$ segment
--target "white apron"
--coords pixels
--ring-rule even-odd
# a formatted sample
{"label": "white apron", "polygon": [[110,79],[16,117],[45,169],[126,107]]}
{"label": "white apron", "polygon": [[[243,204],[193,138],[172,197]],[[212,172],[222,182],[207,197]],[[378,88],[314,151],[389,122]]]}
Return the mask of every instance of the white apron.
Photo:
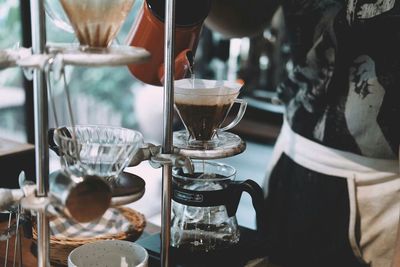
{"label": "white apron", "polygon": [[[326,147],[303,137],[293,132],[288,123],[284,122],[280,135],[276,142],[270,170],[278,161],[283,152],[298,164],[310,170],[328,175],[346,178],[349,192],[350,214],[348,237],[354,253],[359,259],[373,267],[390,267],[395,245],[400,208],[400,185],[399,164],[397,160],[374,159]],[[356,226],[359,227],[358,232],[362,234],[356,237]]]}

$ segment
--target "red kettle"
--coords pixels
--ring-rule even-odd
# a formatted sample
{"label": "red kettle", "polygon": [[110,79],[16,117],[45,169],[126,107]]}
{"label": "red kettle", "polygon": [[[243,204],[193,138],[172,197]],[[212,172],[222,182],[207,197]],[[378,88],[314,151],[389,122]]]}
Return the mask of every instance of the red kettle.
{"label": "red kettle", "polygon": [[[151,55],[151,59],[143,64],[133,64],[128,66],[132,74],[138,79],[145,83],[155,85],[162,85],[164,77],[164,42],[165,0],[145,0],[133,26],[127,38],[127,43],[132,46],[142,47],[149,51]],[[176,26],[175,33],[175,79],[180,79],[185,77],[191,70],[193,59],[198,43],[201,30],[203,23],[209,12],[211,5],[211,0],[176,0],[175,5],[175,22]]]}

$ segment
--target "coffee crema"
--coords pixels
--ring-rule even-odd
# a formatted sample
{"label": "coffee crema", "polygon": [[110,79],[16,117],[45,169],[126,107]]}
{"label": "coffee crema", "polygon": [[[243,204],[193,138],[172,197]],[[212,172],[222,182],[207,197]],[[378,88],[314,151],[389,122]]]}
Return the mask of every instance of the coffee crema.
{"label": "coffee crema", "polygon": [[221,125],[225,119],[232,105],[231,103],[227,103],[215,105],[200,105],[175,102],[176,107],[179,114],[189,133],[192,138],[198,141],[210,141],[213,137],[216,131]]}

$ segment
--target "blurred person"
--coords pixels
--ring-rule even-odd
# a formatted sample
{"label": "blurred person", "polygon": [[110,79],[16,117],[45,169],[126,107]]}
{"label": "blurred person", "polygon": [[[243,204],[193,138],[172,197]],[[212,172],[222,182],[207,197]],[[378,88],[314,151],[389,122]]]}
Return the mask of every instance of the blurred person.
{"label": "blurred person", "polygon": [[269,245],[267,254],[271,262],[279,266],[357,267],[362,266],[384,267],[392,265],[400,207],[400,179],[398,161],[400,130],[399,124],[400,106],[400,2],[393,0],[252,0],[214,0],[212,9],[205,23],[212,29],[220,32],[227,37],[238,37],[255,34],[265,28],[265,23],[281,4],[283,12],[294,68],[276,90],[286,109],[281,133],[275,145],[275,152],[271,162],[271,170],[265,184],[266,237]]}

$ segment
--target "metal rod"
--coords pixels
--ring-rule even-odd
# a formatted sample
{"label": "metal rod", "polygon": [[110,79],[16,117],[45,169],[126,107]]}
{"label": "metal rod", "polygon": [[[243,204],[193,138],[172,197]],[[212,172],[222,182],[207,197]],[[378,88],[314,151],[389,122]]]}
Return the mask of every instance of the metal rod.
{"label": "metal rod", "polygon": [[[166,154],[172,153],[173,149],[173,131],[174,87],[174,57],[175,29],[175,0],[166,0],[165,15],[165,22],[164,63],[164,97],[163,101],[164,107],[163,134],[163,141],[162,152]],[[169,265],[170,230],[171,226],[171,201],[172,167],[168,165],[164,165],[163,168],[162,211],[161,250],[161,267],[168,267]]]}
{"label": "metal rod", "polygon": [[16,262],[17,252],[19,244],[18,242],[19,240],[19,231],[20,213],[21,211],[19,206],[18,205],[16,216],[16,233],[14,241],[14,248],[13,263],[13,267],[16,267]]}
{"label": "metal rod", "polygon": [[[42,70],[35,69],[33,82],[34,88],[34,114],[35,136],[35,152],[37,197],[47,197],[47,188],[46,184],[48,180],[49,170],[48,134],[48,101],[45,74]],[[31,15],[32,37],[32,49],[34,54],[41,54],[45,52],[46,34],[44,5],[43,0],[31,0]],[[37,246],[38,250],[37,257],[39,267],[44,267],[49,265],[49,225],[45,211],[37,212],[37,231],[38,235],[37,240]]]}
{"label": "metal rod", "polygon": [[[33,145],[34,141],[34,127],[33,104],[33,82],[28,80],[23,74],[23,86],[25,93],[25,112],[24,110],[25,117],[25,121],[27,137],[27,142]],[[30,1],[23,0],[19,0],[20,6],[20,12],[22,35],[22,47],[32,47],[31,21],[30,6]]]}
{"label": "metal rod", "polygon": [[[7,267],[8,259],[9,250],[10,240],[10,235],[8,232],[7,237],[6,245],[5,260],[4,267]],[[9,215],[8,224],[8,228],[6,229],[10,229],[11,226],[12,214],[14,212],[10,211]]]}

